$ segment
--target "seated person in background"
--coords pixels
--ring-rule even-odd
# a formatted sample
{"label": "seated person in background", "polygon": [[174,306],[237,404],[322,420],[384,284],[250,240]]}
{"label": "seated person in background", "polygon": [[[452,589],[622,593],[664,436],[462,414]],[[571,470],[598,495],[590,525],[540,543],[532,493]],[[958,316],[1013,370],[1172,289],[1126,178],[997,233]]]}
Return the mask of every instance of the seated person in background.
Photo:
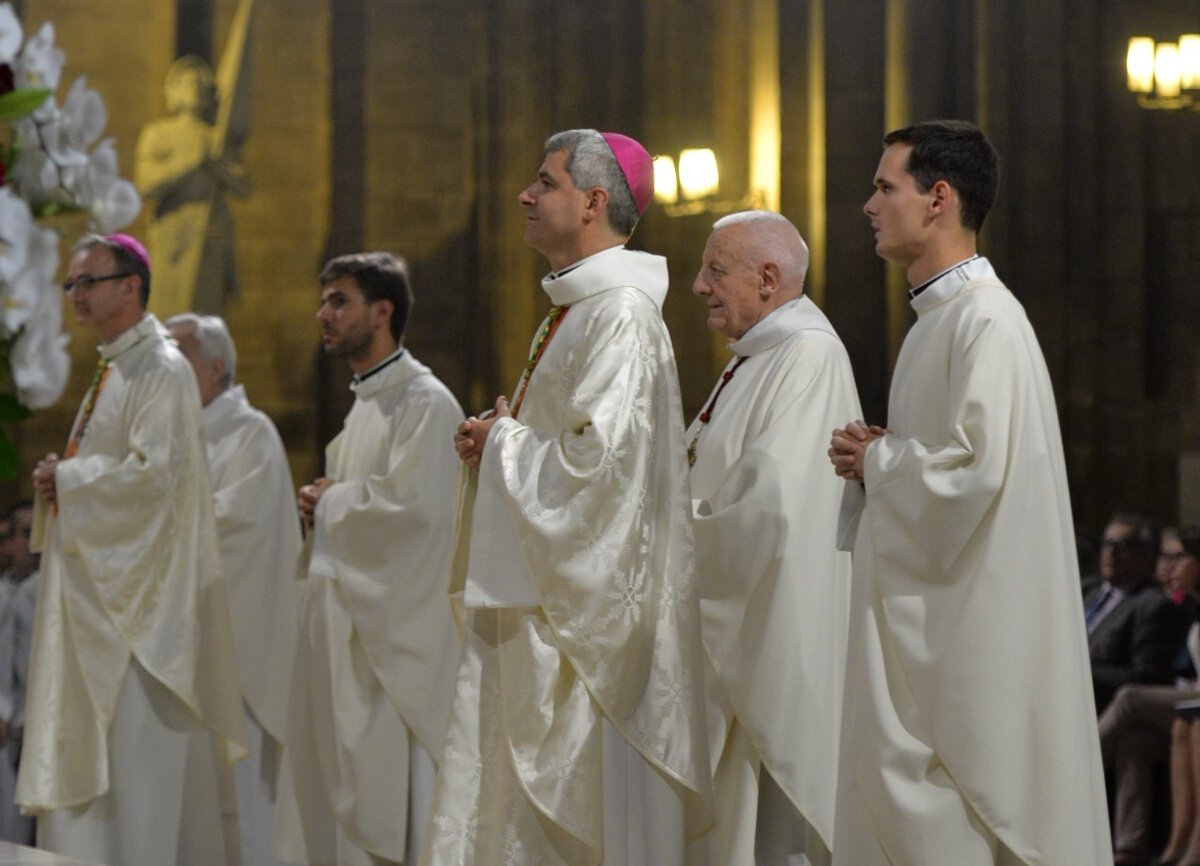
{"label": "seated person in background", "polygon": [[[1193,680],[1180,680],[1174,685],[1128,685],[1121,687],[1098,721],[1102,755],[1113,801],[1114,862],[1119,863],[1145,863],[1149,855],[1155,788],[1153,780],[1154,765],[1167,762],[1171,741],[1171,729],[1177,701],[1200,698],[1200,686]],[[1164,586],[1178,588],[1187,595],[1187,609],[1194,611],[1200,588],[1200,529],[1177,530],[1164,531],[1156,575]],[[1186,815],[1176,815],[1169,852],[1180,853],[1188,843],[1195,811],[1192,787],[1196,778],[1188,769],[1190,762],[1186,743],[1181,754],[1188,757],[1179,773],[1173,769],[1174,806],[1189,804]],[[1200,624],[1193,622],[1187,634],[1187,651],[1195,667],[1200,670]],[[1200,828],[1196,830],[1195,857],[1171,862],[1200,863]]]}
{"label": "seated person in background", "polygon": [[1097,712],[1103,712],[1120,686],[1129,683],[1149,683],[1166,684],[1172,681],[1172,668],[1188,627],[1188,615],[1160,591],[1153,575],[1158,551],[1158,535],[1151,521],[1143,515],[1118,512],[1106,527],[1101,544],[1100,569],[1102,583],[1085,598],[1084,605],[1095,698]]}

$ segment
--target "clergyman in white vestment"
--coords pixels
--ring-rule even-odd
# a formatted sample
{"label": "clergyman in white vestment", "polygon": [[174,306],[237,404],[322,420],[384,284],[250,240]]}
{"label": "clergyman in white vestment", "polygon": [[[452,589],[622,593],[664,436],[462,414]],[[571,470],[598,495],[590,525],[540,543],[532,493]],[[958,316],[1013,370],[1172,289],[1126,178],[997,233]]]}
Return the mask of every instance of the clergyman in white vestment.
{"label": "clergyman in white vestment", "polygon": [[345,360],[354,372],[355,401],[341,432],[326,448],[326,475],[301,489],[298,507],[311,539],[275,829],[275,854],[284,861],[322,866],[369,866],[416,861],[453,692],[460,643],[449,601],[455,505],[460,470],[450,436],[464,415],[448,389],[401,345],[413,298],[404,263],[392,254],[376,252],[339,257],[327,263],[320,277],[322,292],[318,314],[326,353]]}
{"label": "clergyman in white vestment", "polygon": [[866,209],[881,257],[905,267],[917,319],[898,357],[889,400],[888,429],[855,421],[835,431],[829,453],[839,476],[861,482],[848,487],[844,531],[853,548],[853,587],[834,847],[835,863],[851,866],[1022,864],[1041,866],[1103,866],[1112,860],[1065,465],[1053,391],[1038,342],[1021,306],[976,250],[976,235],[997,192],[997,155],[982,133],[969,123],[943,120],[890,132]]}
{"label": "clergyman in white vestment", "polygon": [[34,471],[36,499],[33,539],[43,550],[17,802],[37,815],[39,846],[83,861],[134,866],[219,866],[227,861],[218,787],[220,760],[242,758],[248,750],[225,587],[221,574],[209,476],[200,429],[201,405],[192,369],[158,321],[144,310],[150,286],[149,261],[141,244],[128,235],[87,236],[76,245],[68,267],[68,295],[80,323],[98,333],[101,362],[75,421],[64,456],[48,455]]}
{"label": "clergyman in white vestment", "polygon": [[249,404],[244,388],[235,384],[237,356],[232,338],[221,317],[190,314],[175,315],[165,323],[194,370],[202,402],[203,435],[211,477],[222,568],[227,584],[239,674],[251,755],[233,767],[235,800],[225,806],[237,819],[241,866],[269,866],[278,862],[270,857],[271,826],[275,807],[279,759],[286,728],[288,695],[300,605],[299,561],[302,543],[299,520],[295,511],[295,488],[281,437],[269,417]]}
{"label": "clergyman in white vestment", "polygon": [[469,560],[462,599],[470,612],[454,708],[421,864],[429,866],[493,866],[506,863],[660,866],[707,863],[705,834],[710,824],[710,783],[703,715],[702,656],[681,406],[672,348],[660,312],[667,288],[666,260],[622,247],[651,198],[651,164],[643,147],[624,135],[572,129],[549,138],[537,180],[518,196],[526,214],[526,242],[547,257],[553,272],[541,282],[554,306],[531,348],[531,358],[511,403],[499,397],[493,417],[467,419],[455,440],[460,457],[479,474],[468,532]]}
{"label": "clergyman in white vestment", "polygon": [[719,678],[707,688],[716,808],[713,860],[726,866],[803,866],[830,863],[850,588],[850,556],[836,544],[839,505],[846,483],[830,472],[823,447],[832,428],[861,412],[849,358],[830,322],[803,291],[809,251],[796,228],[780,214],[753,210],[728,216],[714,224],[693,289],[707,304],[707,326],[727,339],[733,356],[687,433],[696,531],[697,563],[704,643]]}

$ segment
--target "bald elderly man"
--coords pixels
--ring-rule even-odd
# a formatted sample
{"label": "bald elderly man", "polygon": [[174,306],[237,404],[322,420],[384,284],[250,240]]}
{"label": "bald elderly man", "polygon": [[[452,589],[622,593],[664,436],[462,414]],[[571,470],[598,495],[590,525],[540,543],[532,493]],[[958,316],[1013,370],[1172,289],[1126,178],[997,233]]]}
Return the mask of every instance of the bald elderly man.
{"label": "bald elderly man", "polygon": [[727,340],[731,357],[702,411],[688,430],[703,639],[716,670],[707,687],[717,820],[712,842],[714,862],[732,866],[830,862],[849,595],[849,556],[836,548],[837,517],[845,482],[828,473],[824,442],[841,417],[857,417],[859,405],[848,355],[829,320],[804,293],[809,251],[796,228],[779,213],[752,211],[728,216],[715,223],[692,291],[707,303],[707,326]]}

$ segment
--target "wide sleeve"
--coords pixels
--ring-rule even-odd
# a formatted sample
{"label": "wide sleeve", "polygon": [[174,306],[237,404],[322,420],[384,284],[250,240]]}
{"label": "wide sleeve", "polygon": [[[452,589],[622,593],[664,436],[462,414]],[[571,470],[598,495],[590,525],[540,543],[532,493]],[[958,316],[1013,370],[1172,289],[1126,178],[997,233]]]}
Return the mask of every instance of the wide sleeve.
{"label": "wide sleeve", "polygon": [[682,417],[673,355],[663,322],[649,299],[636,289],[617,289],[571,311],[531,379],[519,420],[494,426],[484,451],[479,483],[499,486],[556,649],[552,656],[538,649],[532,637],[514,674],[529,704],[540,700],[548,712],[528,713],[520,701],[510,706],[507,728],[513,750],[532,796],[542,804],[552,801],[556,775],[536,765],[541,756],[573,753],[565,732],[589,729],[594,720],[576,717],[561,696],[577,675],[601,712],[647,759],[688,790],[688,823],[697,832],[706,824],[709,771],[703,717],[698,610],[694,589],[694,555]]}
{"label": "wide sleeve", "polygon": [[452,436],[463,415],[451,396],[437,387],[408,387],[402,407],[386,418],[376,419],[373,431],[386,449],[386,458],[363,476],[336,482],[325,491],[317,507],[311,572],[324,570],[338,581],[339,590],[375,672],[407,724],[430,754],[437,755],[450,709],[458,642],[449,600],[459,466]]}
{"label": "wide sleeve", "polygon": [[[864,477],[870,521],[889,530],[874,533],[877,551],[909,574],[922,574],[937,582],[952,569],[987,515],[1012,468],[1010,458],[1014,435],[1014,398],[1027,386],[1016,379],[1021,365],[1013,361],[1014,354],[1026,352],[1022,340],[1006,323],[985,314],[966,322],[955,335],[949,352],[947,388],[913,410],[916,421],[871,443],[864,458]],[[1038,467],[1021,467],[1022,471],[1036,471]]]}
{"label": "wide sleeve", "polygon": [[293,485],[283,446],[270,422],[261,416],[250,416],[253,420],[242,427],[234,448],[214,480],[214,511],[237,654],[239,679],[244,697],[262,726],[278,741],[282,741],[286,726],[287,690],[299,619],[300,595],[299,573],[302,541]]}
{"label": "wide sleeve", "polygon": [[[772,776],[828,844],[832,844],[833,812],[850,591],[849,555],[837,549],[837,521],[844,482],[831,472],[822,444],[838,420],[859,415],[850,365],[841,347],[816,336],[783,368],[769,371],[775,396],[766,412],[730,403],[732,414],[744,408],[751,418],[744,449],[711,497],[698,503],[695,523],[697,564],[705,644],[742,725],[748,730]],[[713,740],[715,760],[724,739]]]}

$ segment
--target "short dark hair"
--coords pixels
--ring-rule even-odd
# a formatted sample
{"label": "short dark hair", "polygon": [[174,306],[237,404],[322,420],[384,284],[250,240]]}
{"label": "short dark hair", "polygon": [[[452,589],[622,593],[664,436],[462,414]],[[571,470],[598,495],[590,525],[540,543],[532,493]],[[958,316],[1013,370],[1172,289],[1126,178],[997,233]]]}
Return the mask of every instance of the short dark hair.
{"label": "short dark hair", "polygon": [[393,310],[390,321],[390,331],[397,343],[403,339],[407,322],[414,300],[408,276],[407,263],[401,258],[389,252],[363,252],[337,257],[327,262],[320,274],[319,280],[322,288],[344,277],[352,277],[368,303],[386,300],[392,302]]}
{"label": "short dark hair", "polygon": [[963,227],[978,234],[996,198],[998,185],[998,154],[981,130],[969,122],[957,120],[939,120],[924,122],[894,130],[884,137],[884,147],[899,143],[912,145],[906,168],[922,192],[927,192],[938,180],[944,180],[957,192],[961,203],[960,216]]}
{"label": "short dark hair", "polygon": [[134,275],[140,277],[140,302],[143,309],[147,308],[151,282],[150,270],[146,263],[124,246],[99,234],[86,234],[72,246],[71,255],[97,247],[103,247],[111,252],[118,272]]}
{"label": "short dark hair", "polygon": [[1117,524],[1133,528],[1132,540],[1136,542],[1142,553],[1149,559],[1153,559],[1158,556],[1160,545],[1160,533],[1155,521],[1142,513],[1131,511],[1117,511],[1109,521],[1109,525]]}

